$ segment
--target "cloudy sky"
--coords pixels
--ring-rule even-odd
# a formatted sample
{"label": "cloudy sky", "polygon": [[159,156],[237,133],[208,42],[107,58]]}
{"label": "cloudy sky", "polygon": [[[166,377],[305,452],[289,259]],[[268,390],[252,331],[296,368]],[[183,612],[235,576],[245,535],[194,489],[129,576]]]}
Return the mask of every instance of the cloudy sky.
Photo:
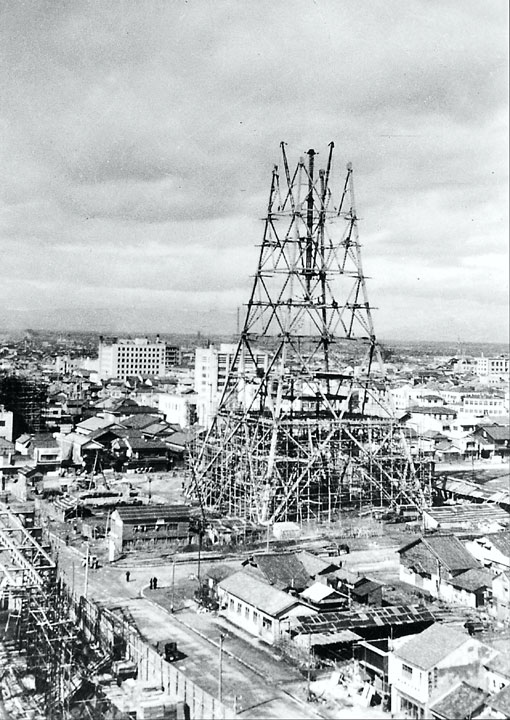
{"label": "cloudy sky", "polygon": [[353,161],[364,263],[378,336],[388,339],[451,339],[504,342],[508,337],[507,3],[503,0],[182,0],[163,1],[5,0],[0,7],[0,136],[0,327],[80,328],[119,331],[234,331],[237,307],[247,300],[257,256],[273,163],[278,161],[278,142],[285,140],[293,160],[312,146],[324,155],[331,140],[336,143],[336,173],[343,174],[346,161]]}

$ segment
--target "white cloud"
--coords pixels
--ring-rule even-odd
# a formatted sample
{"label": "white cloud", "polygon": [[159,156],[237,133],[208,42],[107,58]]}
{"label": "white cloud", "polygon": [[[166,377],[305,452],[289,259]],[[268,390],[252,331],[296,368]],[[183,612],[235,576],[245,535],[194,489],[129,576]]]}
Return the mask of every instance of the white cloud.
{"label": "white cloud", "polygon": [[[347,159],[354,162],[366,271],[375,278],[368,287],[385,334],[420,333],[427,308],[453,318],[475,338],[493,331],[495,341],[506,337],[507,239],[507,95],[506,4],[500,0],[491,3],[405,0],[352,3],[347,0],[239,3],[229,0],[216,2],[100,4],[79,0],[68,5],[30,1],[1,8],[0,81],[4,101],[0,116],[2,139],[0,221],[4,252],[0,270],[0,298],[4,304],[16,298],[27,312],[66,307],[97,306],[99,288],[106,307],[140,307],[139,321],[153,321],[148,309],[166,289],[168,322],[185,303],[207,316],[211,291],[223,311],[247,298],[262,230],[258,220],[265,212],[272,163],[278,160],[278,143],[285,139],[293,161],[311,145],[324,157],[330,139],[336,142],[335,170],[340,178]],[[444,338],[447,322],[429,328]],[[487,323],[487,304],[495,321]]]}

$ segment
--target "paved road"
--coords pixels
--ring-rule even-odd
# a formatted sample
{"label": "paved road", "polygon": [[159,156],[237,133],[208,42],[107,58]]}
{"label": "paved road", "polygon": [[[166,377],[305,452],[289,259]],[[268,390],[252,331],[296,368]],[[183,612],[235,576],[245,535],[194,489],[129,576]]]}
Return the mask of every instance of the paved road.
{"label": "paved road", "polygon": [[[178,649],[186,656],[174,663],[192,680],[207,692],[214,696],[218,694],[219,648],[220,633],[226,634],[222,659],[223,701],[238,709],[238,715],[253,718],[295,718],[299,720],[329,716],[317,713],[316,708],[298,700],[304,694],[305,682],[299,672],[268,652],[254,640],[241,637],[226,625],[225,621],[197,613],[184,606],[174,616],[150,600],[149,579],[157,574],[159,587],[170,596],[173,569],[171,565],[165,566],[158,565],[132,569],[129,583],[126,581],[125,570],[109,566],[88,572],[87,596],[111,606],[123,606],[128,609],[143,637],[150,643],[162,647],[166,641],[177,641]],[[78,549],[63,546],[59,553],[59,567],[76,590],[83,593],[85,584],[85,571],[82,565],[83,553]],[[176,584],[194,574],[196,566],[176,565]]]}

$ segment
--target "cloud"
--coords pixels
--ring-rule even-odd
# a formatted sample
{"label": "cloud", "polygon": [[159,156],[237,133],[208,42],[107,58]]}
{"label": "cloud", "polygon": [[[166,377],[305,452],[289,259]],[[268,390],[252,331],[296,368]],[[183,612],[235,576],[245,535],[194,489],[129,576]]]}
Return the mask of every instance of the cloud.
{"label": "cloud", "polygon": [[[401,0],[355,4],[346,0],[239,3],[230,0],[140,4],[134,0],[100,5],[84,0],[71,3],[31,2],[5,4],[0,10],[0,88],[4,100],[0,118],[2,142],[0,216],[4,259],[0,268],[0,301],[9,303],[13,291],[28,312],[42,304],[50,311],[65,285],[69,308],[95,303],[99,287],[105,298],[118,291],[127,307],[166,289],[178,288],[180,305],[202,301],[204,314],[209,309],[202,290],[218,293],[223,307],[248,296],[268,193],[272,164],[278,161],[278,143],[285,139],[292,163],[311,145],[320,151],[318,163],[325,162],[328,142],[335,140],[335,179],[341,184],[346,161],[354,162],[365,266],[374,279],[374,304],[402,305],[402,285],[389,282],[408,267],[406,291],[416,302],[409,311],[443,294],[438,313],[468,312],[470,332],[486,334],[485,306],[506,292],[507,230],[507,7],[503,2]],[[387,313],[389,332],[414,327],[404,305],[399,315]],[[507,333],[503,307],[498,300],[495,329],[499,339]],[[483,255],[489,264],[481,278],[470,264]],[[31,289],[43,281],[44,293],[21,292],[15,282]],[[457,303],[455,293],[467,293],[474,302]],[[453,296],[440,289],[445,277]]]}

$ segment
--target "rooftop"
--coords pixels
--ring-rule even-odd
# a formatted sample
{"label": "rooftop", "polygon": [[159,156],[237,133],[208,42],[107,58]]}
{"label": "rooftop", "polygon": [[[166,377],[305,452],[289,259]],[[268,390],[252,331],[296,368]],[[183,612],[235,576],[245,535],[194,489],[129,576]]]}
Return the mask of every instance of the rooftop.
{"label": "rooftop", "polygon": [[[483,539],[487,539],[489,543],[507,557],[510,557],[510,531],[506,531],[497,533],[492,533],[485,535]],[[510,515],[509,518],[510,521]]]}
{"label": "rooftop", "polygon": [[471,686],[462,680],[458,685],[451,690],[442,698],[434,703],[431,707],[435,715],[448,720],[455,718],[463,719],[470,718],[479,710],[483,707],[488,696],[483,690]]}
{"label": "rooftop", "polygon": [[185,505],[175,505],[165,504],[163,505],[149,505],[126,507],[118,507],[115,511],[125,524],[134,524],[162,521],[188,520],[190,515],[190,507]]}
{"label": "rooftop", "polygon": [[137,428],[142,429],[152,425],[160,419],[157,414],[143,413],[138,413],[125,418],[122,422],[122,426],[129,428]]}
{"label": "rooftop", "polygon": [[50,433],[38,433],[34,434],[32,442],[34,448],[57,448],[58,446],[57,442],[54,436]]}
{"label": "rooftop", "polygon": [[473,568],[479,568],[480,564],[468,551],[456,536],[452,535],[430,535],[418,539],[397,550],[401,555],[421,544],[426,548],[449,570],[453,572]]}
{"label": "rooftop", "polygon": [[247,560],[243,562],[243,566],[253,567],[259,570],[269,584],[281,589],[290,588],[302,589],[310,585],[311,576],[306,570],[303,564],[294,553],[263,553],[254,555]]}
{"label": "rooftop", "polygon": [[450,581],[453,586],[473,592],[482,588],[488,588],[492,587],[493,574],[485,568],[474,568],[460,574]]}
{"label": "rooftop", "polygon": [[302,632],[315,633],[330,633],[348,629],[388,626],[406,625],[406,624],[434,622],[434,616],[429,609],[421,605],[374,607],[358,612],[333,612],[321,613],[311,616],[301,616],[296,619],[296,623],[300,627]]}
{"label": "rooftop", "polygon": [[476,434],[486,434],[492,439],[496,441],[510,441],[510,426],[490,425],[483,425],[476,430]]}
{"label": "rooftop", "polygon": [[[504,509],[493,503],[482,502],[484,503],[465,503],[461,505],[451,505],[424,509],[424,513],[435,521],[441,526],[465,524],[478,525],[488,522],[500,522],[510,524],[510,514]],[[476,486],[460,480],[445,481],[441,486],[448,490],[473,497],[489,497],[495,494],[491,489]]]}
{"label": "rooftop", "polygon": [[510,685],[508,685],[489,700],[488,699],[487,704],[493,709],[498,711],[502,713],[504,717],[510,717]]}
{"label": "rooftop", "polygon": [[284,612],[297,604],[300,605],[299,600],[292,596],[267,584],[267,583],[244,571],[239,571],[218,583],[218,587],[246,603],[255,607],[259,610],[273,616]]}
{"label": "rooftop", "polygon": [[394,650],[394,654],[402,660],[424,670],[432,668],[446,658],[455,650],[471,639],[467,633],[447,626],[435,623],[422,632],[409,639],[398,648]]}
{"label": "rooftop", "polygon": [[504,676],[510,680],[510,655],[507,653],[498,653],[495,657],[485,664],[486,668],[492,671],[500,674]]}
{"label": "rooftop", "polygon": [[306,551],[301,551],[295,554],[298,559],[302,564],[311,578],[321,574],[327,574],[331,572],[334,572],[339,569],[339,565],[330,561],[315,555]]}
{"label": "rooftop", "polygon": [[336,592],[333,588],[320,582],[316,582],[301,593],[301,597],[309,601],[317,603],[322,601],[327,598],[334,596],[341,598],[340,594]]}
{"label": "rooftop", "polygon": [[458,412],[450,408],[442,405],[443,406],[415,406],[409,408],[408,412],[415,414],[419,414],[434,415],[438,414],[443,415],[456,416]]}

